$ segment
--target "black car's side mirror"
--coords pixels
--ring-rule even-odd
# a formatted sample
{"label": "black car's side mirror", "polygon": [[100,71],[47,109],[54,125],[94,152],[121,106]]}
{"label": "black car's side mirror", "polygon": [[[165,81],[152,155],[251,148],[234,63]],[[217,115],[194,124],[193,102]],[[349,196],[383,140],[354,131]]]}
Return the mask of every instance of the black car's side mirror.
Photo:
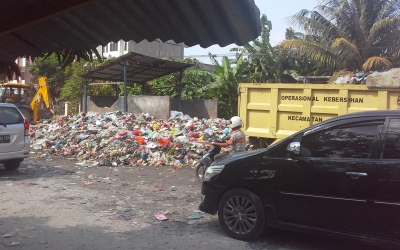
{"label": "black car's side mirror", "polygon": [[296,155],[300,155],[300,149],[301,147],[300,142],[292,142],[288,145],[287,150],[291,156]]}

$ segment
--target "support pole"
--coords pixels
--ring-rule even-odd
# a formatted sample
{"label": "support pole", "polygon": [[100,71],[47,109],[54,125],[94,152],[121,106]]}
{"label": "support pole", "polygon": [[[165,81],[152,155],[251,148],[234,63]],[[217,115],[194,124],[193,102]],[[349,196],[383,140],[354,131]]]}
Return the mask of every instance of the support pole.
{"label": "support pole", "polygon": [[87,98],[88,84],[87,79],[85,79],[84,84],[84,89],[83,104],[83,112],[86,113],[87,113]]}
{"label": "support pole", "polygon": [[145,82],[144,82],[139,83],[141,84],[141,94],[144,95],[145,93],[145,88],[144,90],[145,86]]}
{"label": "support pole", "polygon": [[183,71],[184,70],[180,70],[179,72],[178,81],[178,96],[179,100],[181,99],[183,87],[182,85]]}
{"label": "support pole", "polygon": [[65,106],[65,110],[64,115],[67,116],[68,116],[69,112],[69,102],[65,102],[64,106],[65,104],[64,108]]}
{"label": "support pole", "polygon": [[124,68],[124,95],[123,112],[128,112],[127,97],[127,84],[126,80],[127,76],[127,62],[124,62],[123,66]]}

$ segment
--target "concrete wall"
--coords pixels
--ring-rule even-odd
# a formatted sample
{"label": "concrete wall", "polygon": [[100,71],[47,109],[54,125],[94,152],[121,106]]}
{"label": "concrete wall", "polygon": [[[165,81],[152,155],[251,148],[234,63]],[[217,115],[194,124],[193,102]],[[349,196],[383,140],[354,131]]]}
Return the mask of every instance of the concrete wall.
{"label": "concrete wall", "polygon": [[87,109],[88,111],[97,112],[109,112],[113,111],[122,110],[123,106],[121,100],[123,99],[113,96],[88,96],[87,105]]}
{"label": "concrete wall", "polygon": [[181,111],[183,114],[187,114],[191,117],[206,118],[217,118],[218,116],[217,109],[218,111],[218,101],[216,100],[182,100],[172,99],[171,102],[171,110],[177,111]]}
{"label": "concrete wall", "polygon": [[168,119],[170,115],[170,96],[128,96],[128,112],[133,113],[148,113],[152,116],[163,119]]}
{"label": "concrete wall", "polygon": [[[170,116],[170,111],[179,111],[192,117],[205,118],[217,118],[218,100],[178,100],[172,99],[168,96],[128,96],[127,105],[128,103],[128,112],[140,114],[141,113],[148,113],[152,116],[162,119],[168,119]],[[124,109],[123,108],[123,97],[107,96],[88,96],[87,101],[87,111],[92,112],[110,112]]]}

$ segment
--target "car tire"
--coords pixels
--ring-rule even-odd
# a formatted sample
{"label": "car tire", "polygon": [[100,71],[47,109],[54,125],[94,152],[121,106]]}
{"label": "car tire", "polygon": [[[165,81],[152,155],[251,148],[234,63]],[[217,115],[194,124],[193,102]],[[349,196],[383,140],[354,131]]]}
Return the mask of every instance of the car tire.
{"label": "car tire", "polygon": [[7,161],[3,163],[6,170],[9,171],[13,171],[19,168],[21,161],[19,160],[9,160],[11,161]]}
{"label": "car tire", "polygon": [[226,233],[233,238],[240,240],[247,241],[252,240],[260,236],[264,231],[265,227],[266,217],[261,199],[254,193],[245,189],[237,188],[227,191],[222,197],[218,206],[218,216],[220,224]]}
{"label": "car tire", "polygon": [[203,182],[203,180],[206,168],[208,167],[206,166],[205,165],[201,163],[197,163],[196,165],[195,172],[197,180],[201,183]]}

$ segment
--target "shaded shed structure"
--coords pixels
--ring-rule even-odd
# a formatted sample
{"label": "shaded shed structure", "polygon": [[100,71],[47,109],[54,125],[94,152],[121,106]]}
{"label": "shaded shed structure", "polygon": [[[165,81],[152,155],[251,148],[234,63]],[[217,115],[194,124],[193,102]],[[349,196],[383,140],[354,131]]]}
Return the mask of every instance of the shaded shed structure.
{"label": "shaded shed structure", "polygon": [[[112,60],[82,74],[80,76],[86,79],[83,101],[83,112],[92,111],[101,112],[121,110],[125,112],[138,113],[149,113],[159,118],[168,119],[171,110],[179,110],[191,116],[213,118],[217,117],[217,100],[181,100],[173,99],[168,96],[127,96],[127,85],[133,83],[144,84],[149,81],[172,73],[179,72],[182,77],[183,70],[192,66],[192,64],[170,61],[146,56],[136,53],[131,52],[127,54]],[[124,84],[124,96],[87,96],[87,86],[93,84]],[[89,83],[90,80],[94,80],[109,81],[102,83]],[[179,78],[177,89],[182,89],[181,77]]]}
{"label": "shaded shed structure", "polygon": [[178,62],[155,58],[131,52],[126,54],[102,64],[97,67],[82,74],[81,76],[88,79],[105,81],[120,82],[125,80],[130,83],[144,83],[149,81],[172,73],[181,71],[194,65]]}

